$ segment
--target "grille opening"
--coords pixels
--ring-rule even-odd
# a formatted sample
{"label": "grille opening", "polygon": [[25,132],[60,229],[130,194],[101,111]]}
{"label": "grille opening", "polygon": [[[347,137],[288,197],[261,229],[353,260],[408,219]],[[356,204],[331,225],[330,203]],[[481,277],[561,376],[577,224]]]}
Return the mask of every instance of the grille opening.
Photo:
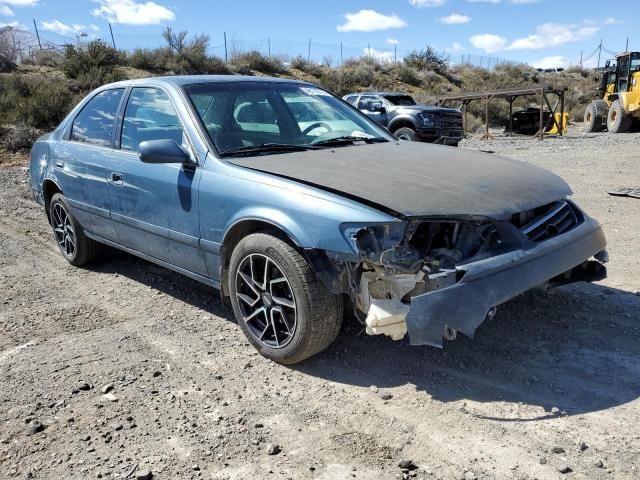
{"label": "grille opening", "polygon": [[559,201],[554,203],[529,211],[514,215],[511,222],[524,234],[531,240],[535,242],[543,241],[560,235],[570,230],[582,222],[582,217],[579,212],[573,205],[566,201]]}

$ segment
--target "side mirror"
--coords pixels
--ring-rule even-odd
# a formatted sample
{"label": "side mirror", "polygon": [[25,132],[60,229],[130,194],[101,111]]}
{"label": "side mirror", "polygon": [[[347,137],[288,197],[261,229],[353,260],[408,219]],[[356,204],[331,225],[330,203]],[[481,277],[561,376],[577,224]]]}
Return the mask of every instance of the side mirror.
{"label": "side mirror", "polygon": [[139,158],[144,163],[156,164],[173,163],[181,163],[190,162],[190,157],[187,151],[173,140],[169,139],[152,140],[144,141],[139,144]]}

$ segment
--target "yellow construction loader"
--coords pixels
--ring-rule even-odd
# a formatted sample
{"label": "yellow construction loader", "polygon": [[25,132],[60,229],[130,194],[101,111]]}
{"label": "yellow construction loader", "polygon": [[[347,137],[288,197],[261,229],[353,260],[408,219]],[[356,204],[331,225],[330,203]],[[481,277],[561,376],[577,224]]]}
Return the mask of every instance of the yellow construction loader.
{"label": "yellow construction loader", "polygon": [[594,100],[587,106],[584,116],[584,131],[589,132],[595,132],[602,131],[605,127],[609,132],[616,133],[628,132],[634,121],[640,121],[640,52],[628,52],[616,57],[615,64],[608,60],[600,78],[600,85],[598,91],[599,100]]}

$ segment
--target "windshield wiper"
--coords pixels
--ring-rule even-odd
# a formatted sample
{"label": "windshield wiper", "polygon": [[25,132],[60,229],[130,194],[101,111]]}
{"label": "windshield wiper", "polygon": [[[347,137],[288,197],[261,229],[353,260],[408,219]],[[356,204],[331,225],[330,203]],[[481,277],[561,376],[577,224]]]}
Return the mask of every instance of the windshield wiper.
{"label": "windshield wiper", "polygon": [[318,149],[313,145],[300,145],[292,144],[270,143],[266,143],[264,144],[239,147],[226,150],[220,153],[222,157],[246,155],[261,153],[273,153],[296,152],[300,151],[313,150]]}
{"label": "windshield wiper", "polygon": [[348,145],[352,145],[357,142],[361,142],[369,144],[376,143],[388,142],[387,138],[379,137],[364,137],[352,135],[346,136],[341,136],[315,142],[310,145],[313,146],[331,146]]}

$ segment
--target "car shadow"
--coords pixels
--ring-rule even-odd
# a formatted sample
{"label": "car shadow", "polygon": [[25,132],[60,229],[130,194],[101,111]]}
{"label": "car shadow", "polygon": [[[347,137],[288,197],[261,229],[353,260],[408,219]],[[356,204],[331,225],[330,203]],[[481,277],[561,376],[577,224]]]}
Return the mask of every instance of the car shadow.
{"label": "car shadow", "polygon": [[[603,410],[633,401],[640,396],[640,296],[621,290],[581,282],[551,290],[546,294],[525,294],[499,307],[496,316],[479,327],[473,340],[461,335],[454,342],[446,342],[443,350],[427,346],[411,346],[407,338],[398,343],[386,337],[363,335],[359,326],[349,322],[331,348],[300,364],[286,367],[332,382],[362,387],[376,386],[381,389],[413,385],[417,392],[438,401],[503,402],[542,407],[545,411],[532,415],[520,414],[486,417],[496,421],[535,421],[563,415],[575,415]],[[123,275],[235,324],[233,313],[222,305],[217,290],[176,273],[121,252],[115,252],[111,261],[93,266],[94,271]],[[481,409],[471,415],[483,417]]]}
{"label": "car shadow", "polygon": [[[395,342],[385,337],[341,335],[329,350],[294,368],[306,374],[345,384],[367,387],[374,385],[380,389],[408,385],[438,401],[503,402],[542,407],[544,412],[534,414],[512,413],[503,417],[484,417],[499,421],[534,421],[562,415],[574,415],[603,410],[630,402],[640,396],[640,295],[587,283],[577,283],[550,291],[546,294],[525,294],[498,308],[497,316],[479,327],[473,340],[460,335],[456,341],[446,343],[443,350],[425,346],[411,346],[407,340]],[[478,408],[477,416],[483,416],[482,408]]]}

